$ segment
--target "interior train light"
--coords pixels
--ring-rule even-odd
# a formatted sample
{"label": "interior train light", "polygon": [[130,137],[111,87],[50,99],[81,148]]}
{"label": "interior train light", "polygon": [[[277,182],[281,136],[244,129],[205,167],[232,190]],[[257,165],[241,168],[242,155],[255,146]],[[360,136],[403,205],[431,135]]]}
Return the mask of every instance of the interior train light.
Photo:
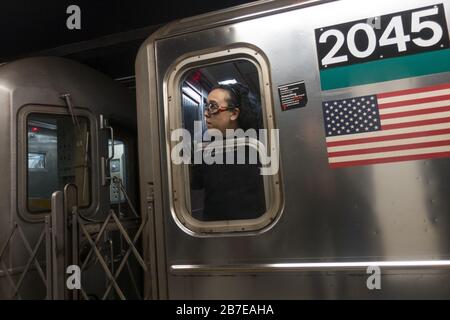
{"label": "interior train light", "polygon": [[226,80],[217,82],[221,85],[237,84],[236,83],[238,82],[234,79],[230,79]]}

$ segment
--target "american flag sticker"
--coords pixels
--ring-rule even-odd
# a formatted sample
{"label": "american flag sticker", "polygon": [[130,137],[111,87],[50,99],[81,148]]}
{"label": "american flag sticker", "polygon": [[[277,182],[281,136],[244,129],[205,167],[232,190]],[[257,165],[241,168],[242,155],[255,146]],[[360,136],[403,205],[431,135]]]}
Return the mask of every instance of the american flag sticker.
{"label": "american flag sticker", "polygon": [[323,112],[329,165],[333,168],[382,163],[450,157],[450,83],[439,85],[384,93],[323,102],[322,108]]}

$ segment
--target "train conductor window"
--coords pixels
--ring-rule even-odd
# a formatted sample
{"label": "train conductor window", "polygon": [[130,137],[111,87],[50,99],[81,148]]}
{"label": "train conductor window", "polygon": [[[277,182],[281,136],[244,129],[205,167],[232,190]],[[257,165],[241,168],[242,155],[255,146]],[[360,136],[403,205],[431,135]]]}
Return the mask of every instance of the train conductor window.
{"label": "train conductor window", "polygon": [[267,92],[263,86],[263,78],[268,76],[261,62],[249,59],[243,53],[242,58],[236,57],[211,63],[206,56],[203,62],[183,70],[174,84],[175,96],[179,96],[177,107],[179,114],[169,114],[169,121],[181,130],[178,136],[172,132],[172,148],[171,157],[174,209],[176,216],[183,226],[198,234],[204,234],[254,231],[263,229],[275,220],[280,211],[279,173],[266,174],[263,165],[267,164],[264,150],[269,150],[267,128],[273,128],[273,118]]}
{"label": "train conductor window", "polygon": [[90,131],[88,118],[82,117],[77,117],[77,125],[73,124],[73,119],[66,115],[31,113],[26,120],[27,129],[26,144],[27,148],[28,166],[26,178],[27,182],[27,207],[29,212],[34,213],[48,212],[51,208],[51,197],[53,192],[63,189],[66,184],[73,183],[77,185],[78,191],[78,199],[80,207],[88,207],[91,201],[90,166]]}
{"label": "train conductor window", "polygon": [[110,200],[112,204],[125,203],[125,195],[123,192],[122,188],[126,190],[127,188],[127,162],[126,164],[127,158],[126,157],[127,155],[125,143],[123,141],[115,139],[114,142],[114,146],[112,145],[113,141],[109,138],[108,143],[109,157],[113,157],[110,161],[110,174],[112,178],[116,177],[118,178],[117,183],[114,182],[110,184]]}

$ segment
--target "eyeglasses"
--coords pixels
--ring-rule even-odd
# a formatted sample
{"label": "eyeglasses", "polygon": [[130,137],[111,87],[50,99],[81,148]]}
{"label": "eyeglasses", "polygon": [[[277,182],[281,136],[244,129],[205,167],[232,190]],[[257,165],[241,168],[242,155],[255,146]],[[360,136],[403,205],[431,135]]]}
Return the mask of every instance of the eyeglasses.
{"label": "eyeglasses", "polygon": [[209,103],[205,103],[204,110],[208,115],[214,115],[227,110],[232,110],[236,107],[229,107],[231,106],[223,107],[219,106],[216,102],[207,102]]}

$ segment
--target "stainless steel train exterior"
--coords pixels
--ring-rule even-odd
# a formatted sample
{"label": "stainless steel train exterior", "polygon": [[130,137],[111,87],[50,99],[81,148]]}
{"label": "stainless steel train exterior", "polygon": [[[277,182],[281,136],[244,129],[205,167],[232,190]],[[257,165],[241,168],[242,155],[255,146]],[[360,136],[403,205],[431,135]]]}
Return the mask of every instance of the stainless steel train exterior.
{"label": "stainless steel train exterior", "polygon": [[[129,218],[133,216],[122,196],[106,182],[116,176],[126,185],[131,203],[136,203],[134,186],[137,181],[137,173],[133,164],[136,159],[134,142],[136,123],[132,94],[111,79],[87,67],[66,59],[47,57],[23,59],[0,66],[1,146],[1,163],[2,189],[0,203],[0,297],[26,299],[101,298],[112,273],[116,273],[119,262],[124,256],[122,242],[127,243],[119,231],[134,230]],[[66,285],[67,269],[70,264],[83,265],[82,290],[68,292]],[[121,274],[116,279],[113,291],[109,287],[107,298],[122,296],[131,290],[131,297],[136,297],[130,279],[120,280]],[[128,283],[117,291],[120,281]],[[112,227],[113,221],[119,222],[121,226]],[[91,241],[95,241],[96,249],[90,246]],[[115,209],[115,216],[111,216],[111,209]],[[111,173],[106,170],[111,164]],[[126,267],[133,269],[132,263]],[[116,210],[119,203],[123,206]],[[122,175],[126,167],[128,172]],[[114,148],[115,156],[111,154]]]}
{"label": "stainless steel train exterior", "polygon": [[[448,145],[448,118],[447,114],[424,116],[425,111],[407,115],[400,113],[423,109],[422,98],[445,107],[450,80],[448,50],[450,4],[448,0],[369,1],[353,0],[331,1],[280,1],[264,1],[174,22],[154,33],[141,47],[136,62],[141,215],[151,212],[153,218],[146,231],[145,252],[152,271],[147,287],[148,297],[178,299],[345,299],[448,298],[450,294],[450,163]],[[186,125],[184,79],[200,70],[197,81],[216,65],[249,62],[256,71],[266,129],[279,129],[279,144],[268,140],[268,149],[275,154],[279,151],[279,171],[265,177],[267,212],[256,220],[201,221],[192,217],[193,199],[189,188],[188,165],[173,163],[170,152],[179,140],[172,141],[173,131]],[[327,119],[327,106],[348,103],[351,109],[365,99],[378,99],[378,108],[404,106],[396,111],[401,119],[396,125],[391,115],[378,115],[384,129],[407,128],[413,125],[397,125],[409,121],[419,121],[416,127],[440,124],[428,130],[444,135],[444,147],[416,153],[419,146],[396,148],[399,144],[387,142],[370,151],[370,145],[338,150],[341,134],[334,135]],[[359,137],[357,131],[350,133],[368,145],[382,138],[374,132]],[[205,96],[198,90],[198,107],[202,106]],[[397,133],[415,136],[415,131],[398,131]],[[412,99],[409,107],[397,102]],[[9,143],[9,130],[1,136]],[[361,147],[369,150],[355,154]],[[297,101],[288,100],[293,94]]]}
{"label": "stainless steel train exterior", "polygon": [[[1,134],[3,191],[0,200],[0,298],[95,299],[127,298],[170,299],[250,299],[447,298],[450,292],[449,225],[450,164],[448,103],[450,94],[449,0],[379,1],[278,1],[265,1],[173,22],[152,35],[141,47],[136,62],[139,179],[136,166],[136,116],[128,91],[89,68],[64,59],[47,57],[23,59],[0,67]],[[266,212],[258,218],[206,222],[202,218],[202,193],[190,188],[189,165],[174,160],[179,142],[176,129],[183,128],[192,134],[198,119],[202,131],[203,106],[208,91],[219,82],[239,80],[259,96],[264,126],[269,132],[269,139],[263,140],[260,156],[269,155],[263,174]],[[81,266],[81,289],[69,290],[75,283],[69,265]],[[236,139],[253,147],[259,142]],[[135,186],[139,180],[140,207]]]}

